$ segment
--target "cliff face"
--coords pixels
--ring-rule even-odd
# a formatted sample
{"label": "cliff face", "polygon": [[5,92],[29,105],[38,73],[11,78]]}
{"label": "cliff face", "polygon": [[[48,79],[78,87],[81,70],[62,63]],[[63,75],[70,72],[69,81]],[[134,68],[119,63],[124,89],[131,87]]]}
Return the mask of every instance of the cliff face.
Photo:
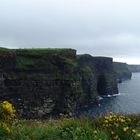
{"label": "cliff face", "polygon": [[[116,77],[113,67],[113,65],[112,58],[102,57],[93,57],[89,55],[80,55],[82,56],[78,56],[78,63],[82,72],[83,88],[85,90],[86,95],[90,94],[91,97],[97,95],[108,95],[116,94],[118,93]],[[87,90],[88,92],[86,93]],[[88,90],[87,89],[88,87]]]}
{"label": "cliff face", "polygon": [[121,82],[125,80],[131,79],[132,75],[131,71],[128,69],[128,64],[124,63],[116,62],[114,62],[114,69],[116,72],[118,82]]}
{"label": "cliff face", "polygon": [[132,72],[140,72],[140,65],[128,65],[128,69]]}
{"label": "cliff face", "polygon": [[87,104],[96,100],[98,94],[117,94],[117,85],[116,80],[113,69],[112,60],[111,58],[95,58],[91,56],[84,56],[76,57],[76,50],[70,49],[38,49],[40,50],[32,49],[20,49],[18,50],[0,50],[0,100],[7,100],[13,103],[13,104],[21,115],[28,118],[45,118],[50,115],[57,115],[60,113],[67,113],[71,115],[75,112],[76,108],[82,105]]}
{"label": "cliff face", "polygon": [[33,51],[26,50],[22,50],[4,51],[0,52],[0,96],[2,100],[8,100],[13,103],[16,108],[21,114],[23,116],[30,118],[46,117],[49,114],[54,114],[71,112],[75,109],[76,103],[80,91],[81,93],[80,80],[78,74],[75,74],[77,65],[76,62],[76,51],[71,49],[64,49],[60,50],[54,49],[48,50],[31,50]]}

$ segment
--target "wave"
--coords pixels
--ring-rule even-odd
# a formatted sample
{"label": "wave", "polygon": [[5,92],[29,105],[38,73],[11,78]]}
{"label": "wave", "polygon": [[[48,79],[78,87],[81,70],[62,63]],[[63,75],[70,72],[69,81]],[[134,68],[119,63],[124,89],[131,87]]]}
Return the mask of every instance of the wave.
{"label": "wave", "polygon": [[106,95],[101,95],[102,98],[106,98],[115,97],[120,95],[120,93],[111,95],[110,94]]}
{"label": "wave", "polygon": [[103,100],[103,97],[99,96],[98,95],[98,100]]}

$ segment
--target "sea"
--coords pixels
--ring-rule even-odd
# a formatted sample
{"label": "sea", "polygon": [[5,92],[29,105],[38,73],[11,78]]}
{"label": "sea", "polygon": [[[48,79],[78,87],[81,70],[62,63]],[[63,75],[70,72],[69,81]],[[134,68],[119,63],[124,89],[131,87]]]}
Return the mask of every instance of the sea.
{"label": "sea", "polygon": [[83,109],[79,111],[80,116],[93,116],[106,115],[110,113],[110,112],[122,114],[140,114],[140,73],[134,73],[132,74],[132,78],[131,80],[123,81],[123,82],[118,84],[119,93],[118,95],[102,97],[99,97],[99,104],[93,105],[92,105],[89,107]]}

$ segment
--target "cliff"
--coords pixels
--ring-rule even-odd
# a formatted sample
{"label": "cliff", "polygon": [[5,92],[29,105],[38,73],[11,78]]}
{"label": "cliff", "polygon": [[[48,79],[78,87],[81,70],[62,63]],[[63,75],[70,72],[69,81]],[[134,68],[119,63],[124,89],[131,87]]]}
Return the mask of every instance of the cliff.
{"label": "cliff", "polygon": [[91,103],[96,101],[98,95],[117,94],[117,86],[116,79],[113,68],[112,58],[97,57],[93,57],[89,55],[85,55],[79,56],[76,55],[76,50],[70,49],[16,49],[10,50],[1,48],[0,51],[0,101],[6,100],[10,101],[21,115],[22,116],[28,118],[45,118],[51,115],[57,115],[61,113],[72,115],[75,113],[76,109],[81,107],[83,105]]}
{"label": "cliff", "polygon": [[13,103],[13,104],[23,117],[31,118],[46,117],[50,114],[53,115],[61,113],[73,112],[75,108],[77,101],[77,97],[80,93],[80,80],[78,74],[75,74],[77,65],[76,62],[76,50],[70,49],[21,49],[17,50],[0,50],[0,86],[1,84],[0,92],[0,96],[2,100],[8,100]]}
{"label": "cliff", "polygon": [[140,72],[140,65],[128,65],[128,69],[132,72]]}
{"label": "cliff", "polygon": [[131,79],[132,75],[131,71],[128,69],[128,64],[125,63],[115,62],[114,62],[113,66],[114,64],[114,69],[116,72],[118,82],[121,82],[125,80]]}
{"label": "cliff", "polygon": [[[78,56],[78,65],[80,66],[80,70],[82,73],[83,86],[84,90],[86,94],[87,95],[91,93],[91,96],[94,92],[94,95],[110,95],[117,94],[118,92],[115,72],[113,66],[112,58],[102,57],[93,57],[89,55],[85,54],[86,55],[82,55]],[[86,93],[87,90],[88,92]],[[90,84],[89,82],[90,80]],[[87,89],[88,87],[88,90]]]}

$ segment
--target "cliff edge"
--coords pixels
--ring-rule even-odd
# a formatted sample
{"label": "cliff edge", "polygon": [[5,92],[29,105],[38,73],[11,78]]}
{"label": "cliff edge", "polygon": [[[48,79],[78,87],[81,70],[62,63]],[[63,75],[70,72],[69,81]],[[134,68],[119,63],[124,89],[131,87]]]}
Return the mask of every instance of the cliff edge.
{"label": "cliff edge", "polygon": [[89,55],[76,56],[76,50],[72,49],[12,49],[12,50],[1,48],[0,51],[0,101],[6,100],[10,101],[15,107],[21,116],[27,118],[46,118],[53,115],[59,115],[60,113],[72,115],[76,112],[76,109],[81,107],[92,102],[96,102],[98,95],[117,94],[118,92],[116,78],[114,71],[113,66],[112,58],[98,57],[93,57]]}
{"label": "cliff edge", "polygon": [[140,72],[140,65],[128,65],[128,69],[132,72]]}
{"label": "cliff edge", "polygon": [[128,67],[128,64],[125,63],[115,62],[112,64],[114,65],[114,69],[116,73],[117,77],[117,81],[119,82],[123,82],[122,81],[131,79],[132,75],[132,74]]}

